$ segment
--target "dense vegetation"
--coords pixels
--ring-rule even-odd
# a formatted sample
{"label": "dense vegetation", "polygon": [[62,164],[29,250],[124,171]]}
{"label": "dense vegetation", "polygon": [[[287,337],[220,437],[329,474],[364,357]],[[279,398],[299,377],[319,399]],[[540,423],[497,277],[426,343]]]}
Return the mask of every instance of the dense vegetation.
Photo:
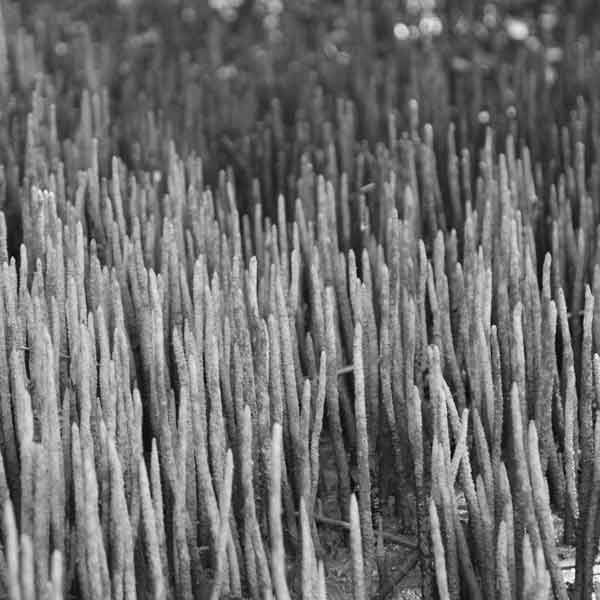
{"label": "dense vegetation", "polygon": [[[410,586],[422,599],[591,599],[600,526],[600,42],[595,2],[424,2],[391,0],[210,2],[198,0],[0,1],[0,596],[16,600],[75,598],[245,598],[260,599],[389,598]],[[569,563],[574,570],[574,585],[566,583]]]}

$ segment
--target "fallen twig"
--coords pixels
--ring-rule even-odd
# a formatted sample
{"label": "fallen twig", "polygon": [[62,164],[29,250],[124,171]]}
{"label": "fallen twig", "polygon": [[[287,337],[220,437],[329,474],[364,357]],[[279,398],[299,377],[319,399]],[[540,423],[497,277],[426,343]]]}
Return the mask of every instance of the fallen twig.
{"label": "fallen twig", "polygon": [[392,574],[385,582],[382,586],[378,594],[378,600],[385,600],[389,595],[393,593],[394,589],[401,583],[403,579],[415,569],[419,561],[419,554],[416,552],[410,554],[400,567],[398,571]]}
{"label": "fallen twig", "polygon": [[[404,547],[416,550],[417,548],[417,542],[414,538],[400,534],[395,534],[384,531],[381,534],[384,540],[394,544],[400,545]],[[346,521],[335,519],[321,515],[314,515],[315,522],[319,524],[349,530],[351,525]]]}
{"label": "fallen twig", "polygon": [[[563,559],[559,561],[559,565],[560,569],[564,570],[568,570],[575,569],[575,556]],[[597,556],[595,561],[593,565],[595,567],[600,567],[600,556]]]}

